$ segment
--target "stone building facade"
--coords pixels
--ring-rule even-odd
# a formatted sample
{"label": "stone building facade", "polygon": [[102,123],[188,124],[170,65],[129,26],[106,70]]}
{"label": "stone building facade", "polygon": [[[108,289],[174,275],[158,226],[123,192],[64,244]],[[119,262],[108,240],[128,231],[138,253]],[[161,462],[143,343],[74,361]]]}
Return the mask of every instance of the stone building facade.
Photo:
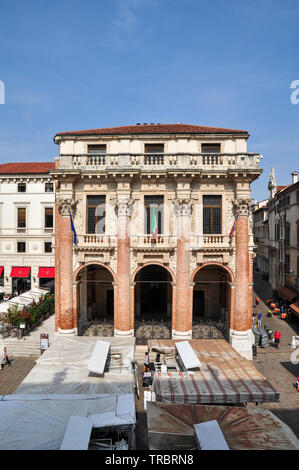
{"label": "stone building facade", "polygon": [[0,165],[0,290],[5,294],[10,295],[17,291],[19,293],[37,287],[43,287],[54,288],[55,269],[52,245],[54,230],[55,187],[49,171],[55,168],[55,162],[24,162],[20,163],[9,163]]}
{"label": "stone building facade", "polygon": [[[273,177],[274,171],[272,172],[269,183],[270,197],[267,206],[269,231],[268,242],[268,251],[269,281],[273,289],[276,289],[289,305],[299,298],[299,187],[298,174],[295,170],[292,174],[292,179],[291,184],[282,186],[277,186],[275,177]],[[299,306],[297,314],[299,314]]]}
{"label": "stone building facade", "polygon": [[[56,169],[50,172],[56,183],[55,244],[56,290],[56,329],[63,334],[76,334],[82,322],[111,319],[115,335],[134,335],[136,320],[154,319],[171,322],[172,338],[191,338],[194,321],[222,321],[228,325],[231,344],[246,357],[252,358],[252,326],[253,238],[250,212],[251,194],[250,183],[260,176],[259,155],[247,152],[247,140],[249,135],[246,131],[179,124],[141,124],[132,126],[59,133],[53,139],[60,146]],[[71,218],[77,237],[76,245],[71,227]],[[232,230],[236,220],[236,230]]]}

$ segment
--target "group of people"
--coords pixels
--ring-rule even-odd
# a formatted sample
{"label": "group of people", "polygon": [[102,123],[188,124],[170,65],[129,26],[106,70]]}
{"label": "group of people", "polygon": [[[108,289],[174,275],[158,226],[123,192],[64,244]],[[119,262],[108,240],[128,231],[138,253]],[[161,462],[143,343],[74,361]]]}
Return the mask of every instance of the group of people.
{"label": "group of people", "polygon": [[[277,330],[275,330],[273,337],[274,342],[276,349],[279,349],[279,346],[281,338],[281,332]],[[260,311],[258,311],[256,315],[257,325],[257,326],[259,329],[262,325],[262,321],[263,313]],[[285,318],[287,314],[286,311],[287,310],[286,306],[281,306],[280,310],[282,319],[283,318]],[[257,297],[256,296],[255,303],[257,307],[260,303],[260,299]],[[255,318],[253,318],[253,326],[255,323]]]}

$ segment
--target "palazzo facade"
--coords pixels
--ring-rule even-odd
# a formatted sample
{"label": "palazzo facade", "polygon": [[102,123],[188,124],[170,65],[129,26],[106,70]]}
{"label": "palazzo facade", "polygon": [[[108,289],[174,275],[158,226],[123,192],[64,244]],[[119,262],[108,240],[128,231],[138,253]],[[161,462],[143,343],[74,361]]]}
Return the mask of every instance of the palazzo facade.
{"label": "palazzo facade", "polygon": [[250,212],[251,198],[250,184],[261,174],[259,154],[247,152],[248,131],[179,124],[139,124],[130,126],[57,133],[53,140],[59,145],[59,156],[51,173],[56,185],[55,235],[56,299],[56,330],[63,334],[77,334],[80,323],[106,319],[112,320],[115,336],[133,335],[136,320],[154,319],[171,322],[172,337],[178,339],[191,338],[193,322],[205,320],[226,321],[230,331],[230,342],[244,357],[252,358],[252,328],[253,253],[254,247]]}

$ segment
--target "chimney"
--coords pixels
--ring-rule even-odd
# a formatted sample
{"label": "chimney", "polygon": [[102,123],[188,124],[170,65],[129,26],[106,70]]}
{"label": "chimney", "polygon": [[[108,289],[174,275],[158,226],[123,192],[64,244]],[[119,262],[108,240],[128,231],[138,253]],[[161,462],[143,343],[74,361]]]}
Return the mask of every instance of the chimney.
{"label": "chimney", "polygon": [[292,177],[292,184],[294,184],[298,182],[298,172],[295,171],[291,173]]}

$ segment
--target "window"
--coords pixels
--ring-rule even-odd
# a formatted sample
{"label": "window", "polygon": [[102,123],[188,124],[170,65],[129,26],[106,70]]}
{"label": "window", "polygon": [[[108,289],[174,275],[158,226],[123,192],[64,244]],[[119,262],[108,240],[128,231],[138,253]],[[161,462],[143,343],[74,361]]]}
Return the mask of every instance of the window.
{"label": "window", "polygon": [[290,272],[290,255],[286,255],[285,258],[285,270],[286,274],[289,274]]}
{"label": "window", "polygon": [[288,222],[285,226],[285,244],[286,246],[290,246],[290,225]]}
{"label": "window", "polygon": [[145,233],[150,235],[151,231],[151,223],[154,213],[154,208],[155,208],[157,228],[157,233],[161,235],[163,228],[163,204],[164,200],[163,196],[145,196]]}
{"label": "window", "polygon": [[297,190],[296,193],[296,202],[299,202],[299,190]]}
{"label": "window", "polygon": [[145,153],[153,153],[155,154],[164,153],[164,144],[145,144]]}
{"label": "window", "polygon": [[45,183],[45,192],[50,193],[48,192],[52,192],[54,191],[54,187],[53,183]]}
{"label": "window", "polygon": [[299,248],[299,222],[297,222],[297,248]]}
{"label": "window", "polygon": [[214,144],[210,143],[212,144],[202,144],[201,147],[201,153],[212,153],[210,154],[220,153],[221,149],[221,148],[220,144]]}
{"label": "window", "polygon": [[88,145],[88,153],[91,154],[106,154],[106,145]]}
{"label": "window", "polygon": [[20,253],[25,253],[26,251],[26,242],[17,242],[17,252]]}
{"label": "window", "polygon": [[52,253],[52,242],[45,242],[44,245],[44,252],[47,253]]}
{"label": "window", "polygon": [[25,229],[26,227],[26,208],[18,208],[17,211],[17,225],[18,229]]}
{"label": "window", "polygon": [[26,192],[26,183],[18,183],[18,192]]}
{"label": "window", "polygon": [[221,196],[203,196],[203,234],[222,234],[221,225]]}
{"label": "window", "polygon": [[162,144],[145,144],[145,153],[146,153],[144,161],[145,165],[156,165],[158,164],[163,165],[164,163],[164,145]]}
{"label": "window", "polygon": [[299,256],[297,256],[297,277],[299,280]]}
{"label": "window", "polygon": [[101,234],[105,233],[105,196],[98,195],[100,196],[87,196],[87,233],[94,233]]}
{"label": "window", "polygon": [[45,208],[45,228],[53,228],[53,208]]}

